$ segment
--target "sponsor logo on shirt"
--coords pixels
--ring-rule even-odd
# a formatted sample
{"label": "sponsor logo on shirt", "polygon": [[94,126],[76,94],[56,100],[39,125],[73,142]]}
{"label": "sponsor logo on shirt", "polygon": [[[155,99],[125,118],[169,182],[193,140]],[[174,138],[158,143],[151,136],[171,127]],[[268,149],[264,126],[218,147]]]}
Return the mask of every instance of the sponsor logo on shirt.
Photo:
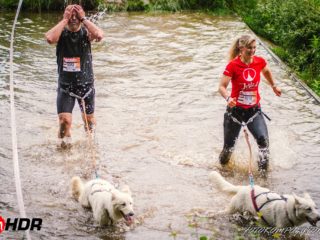
{"label": "sponsor logo on shirt", "polygon": [[258,87],[259,83],[257,82],[255,83],[251,82],[249,83],[243,83],[243,87],[242,90],[252,89]]}
{"label": "sponsor logo on shirt", "polygon": [[245,80],[250,82],[254,80],[256,76],[256,72],[255,69],[251,68],[246,68],[243,72],[243,77]]}

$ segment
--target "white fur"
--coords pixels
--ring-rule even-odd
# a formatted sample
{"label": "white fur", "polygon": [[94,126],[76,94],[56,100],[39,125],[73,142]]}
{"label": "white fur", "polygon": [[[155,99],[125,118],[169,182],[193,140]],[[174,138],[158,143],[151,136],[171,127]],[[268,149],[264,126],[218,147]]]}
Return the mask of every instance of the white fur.
{"label": "white fur", "polygon": [[125,219],[127,225],[131,224],[133,219],[132,218],[134,214],[133,209],[133,202],[130,190],[128,186],[120,191],[116,189],[113,185],[106,181],[101,179],[95,179],[88,182],[84,184],[79,177],[73,177],[71,181],[71,185],[72,193],[73,197],[84,207],[91,207],[95,221],[101,225],[111,225],[123,218]]}
{"label": "white fur", "polygon": [[[309,195],[305,192],[304,197],[299,197],[294,194],[290,195],[283,195],[288,201],[278,200],[267,203],[260,211],[262,215],[270,225],[280,228],[287,227],[291,227],[293,222],[296,227],[308,221],[311,225],[316,226],[316,222],[320,220],[320,216],[313,201]],[[258,215],[253,205],[251,197],[251,186],[235,186],[228,182],[217,172],[213,171],[210,175],[210,179],[220,191],[226,192],[232,195],[231,201],[228,207],[223,213],[232,214],[238,212],[242,213],[246,211],[250,212],[253,216]],[[267,201],[267,196],[271,199],[278,199],[282,197],[278,194],[272,192],[267,195],[260,195],[256,200],[257,206],[260,207]],[[261,193],[270,191],[269,189],[254,185],[255,196]]]}

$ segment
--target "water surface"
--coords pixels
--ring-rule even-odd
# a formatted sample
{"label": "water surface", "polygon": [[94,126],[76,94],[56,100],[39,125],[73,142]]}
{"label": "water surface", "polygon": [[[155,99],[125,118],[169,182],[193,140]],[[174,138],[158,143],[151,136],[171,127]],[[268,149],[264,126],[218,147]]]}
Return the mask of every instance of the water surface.
{"label": "water surface", "polygon": [[[172,233],[177,232],[177,239],[195,239],[202,234],[220,239],[234,239],[236,228],[233,220],[226,217],[215,219],[203,219],[195,216],[219,211],[224,208],[229,198],[212,187],[208,179],[210,171],[219,168],[218,157],[223,141],[222,125],[226,102],[217,92],[219,79],[227,62],[228,49],[236,36],[251,32],[237,17],[216,17],[198,13],[164,14],[122,13],[108,15],[98,22],[106,36],[103,42],[93,44],[94,69],[96,80],[96,112],[97,122],[95,159],[98,163],[99,175],[117,185],[128,184],[133,192],[137,222],[130,230],[121,225],[113,228],[101,228],[94,223],[90,212],[82,208],[71,198],[69,183],[74,174],[91,179],[93,157],[88,149],[78,106],[75,107],[72,132],[74,145],[70,151],[63,151],[57,147],[57,119],[55,102],[57,82],[55,48],[44,41],[44,33],[53,26],[61,16],[56,14],[35,14],[21,13],[16,31],[14,61],[14,76],[20,170],[27,216],[43,218],[43,227],[40,232],[30,232],[34,239],[173,239]],[[262,107],[272,120],[268,124],[271,147],[271,171],[267,182],[256,176],[256,184],[264,185],[280,193],[295,193],[299,195],[307,191],[320,206],[319,168],[320,148],[320,108],[301,86],[290,78],[283,65],[277,63],[263,46],[258,45],[257,54],[267,59],[277,82],[284,92],[281,98],[276,97],[265,81],[261,83]],[[9,62],[8,48],[14,13],[0,13],[1,26],[0,33],[0,98],[1,128],[0,161],[0,201],[1,217],[16,217],[19,213],[15,193],[12,162],[9,97]],[[241,132],[234,160],[234,168],[224,173],[231,182],[238,184],[248,184],[248,148]],[[21,233],[5,233],[8,239],[22,237]],[[251,136],[255,161],[257,149]],[[318,239],[319,235],[311,234],[310,239]]]}

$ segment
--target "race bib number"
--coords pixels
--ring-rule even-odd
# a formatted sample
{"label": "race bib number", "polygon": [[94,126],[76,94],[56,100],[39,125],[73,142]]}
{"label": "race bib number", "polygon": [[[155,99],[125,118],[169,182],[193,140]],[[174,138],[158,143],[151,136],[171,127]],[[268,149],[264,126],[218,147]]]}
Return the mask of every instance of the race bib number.
{"label": "race bib number", "polygon": [[81,71],[80,62],[80,57],[75,57],[71,58],[63,58],[63,71],[68,72],[79,72]]}
{"label": "race bib number", "polygon": [[238,99],[238,103],[240,103],[246,105],[255,105],[257,101],[257,91],[240,91]]}

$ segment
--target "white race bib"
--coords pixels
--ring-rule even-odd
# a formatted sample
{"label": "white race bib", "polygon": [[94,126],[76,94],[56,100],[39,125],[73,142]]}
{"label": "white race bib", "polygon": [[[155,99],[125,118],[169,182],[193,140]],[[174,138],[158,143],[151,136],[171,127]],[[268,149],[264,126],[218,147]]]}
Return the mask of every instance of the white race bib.
{"label": "white race bib", "polygon": [[255,105],[257,101],[257,91],[240,91],[238,99],[237,98],[238,103],[240,103],[246,105]]}
{"label": "white race bib", "polygon": [[81,71],[80,62],[80,57],[75,57],[71,58],[63,58],[63,71],[68,72],[79,72]]}

